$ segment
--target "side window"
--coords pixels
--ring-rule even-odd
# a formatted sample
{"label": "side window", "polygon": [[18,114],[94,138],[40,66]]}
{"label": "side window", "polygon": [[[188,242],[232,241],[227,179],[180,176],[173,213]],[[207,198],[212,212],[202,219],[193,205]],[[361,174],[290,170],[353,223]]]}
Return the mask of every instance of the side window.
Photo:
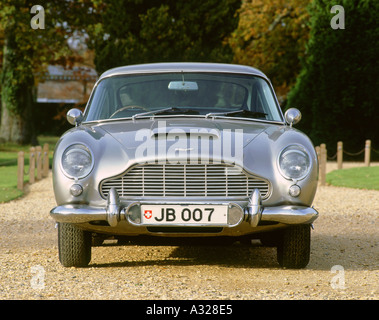
{"label": "side window", "polygon": [[261,112],[266,113],[267,109],[267,104],[262,93],[261,86],[257,86],[260,88],[257,91],[257,106],[260,110],[258,111]]}
{"label": "side window", "polygon": [[262,98],[261,87],[259,82],[255,82],[252,87],[251,107],[251,111],[256,112],[265,113],[264,102],[263,104]]}
{"label": "side window", "polygon": [[100,82],[96,88],[92,98],[91,99],[90,104],[91,106],[86,117],[87,121],[102,119],[105,119],[109,117],[110,108],[110,104],[109,91],[102,81]]}
{"label": "side window", "polygon": [[273,97],[273,95],[269,86],[263,79],[259,79],[256,83],[253,84],[252,97],[252,111],[258,112],[266,114],[266,119],[269,120],[280,119],[280,115],[277,109],[276,103]]}
{"label": "side window", "polygon": [[108,90],[105,87],[103,90],[104,92],[98,102],[99,105],[98,108],[100,114],[99,115],[99,119],[106,119],[110,116],[111,112],[110,107],[110,99]]}

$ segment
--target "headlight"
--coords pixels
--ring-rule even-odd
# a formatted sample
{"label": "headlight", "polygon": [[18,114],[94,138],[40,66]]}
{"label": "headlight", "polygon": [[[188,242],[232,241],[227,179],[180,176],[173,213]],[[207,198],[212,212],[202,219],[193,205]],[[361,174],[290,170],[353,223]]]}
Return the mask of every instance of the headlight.
{"label": "headlight", "polygon": [[299,180],[304,178],[309,172],[311,168],[311,163],[310,158],[307,151],[302,146],[298,145],[291,145],[282,150],[280,154],[278,161],[279,170],[284,177],[288,179]]}
{"label": "headlight", "polygon": [[93,158],[90,150],[85,146],[81,144],[74,144],[67,148],[64,152],[61,160],[62,168],[66,175],[71,178],[82,178],[86,176],[91,172],[93,165]]}

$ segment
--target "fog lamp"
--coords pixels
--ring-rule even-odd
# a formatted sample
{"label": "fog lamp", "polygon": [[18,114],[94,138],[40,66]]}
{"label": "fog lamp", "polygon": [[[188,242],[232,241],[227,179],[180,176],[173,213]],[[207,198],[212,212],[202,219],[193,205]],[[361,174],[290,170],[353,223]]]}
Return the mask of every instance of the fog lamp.
{"label": "fog lamp", "polygon": [[297,185],[292,185],[289,189],[289,194],[293,197],[297,197],[299,196],[301,192],[301,188]]}
{"label": "fog lamp", "polygon": [[82,186],[78,184],[75,184],[70,187],[70,193],[75,197],[80,196],[82,194],[83,190]]}

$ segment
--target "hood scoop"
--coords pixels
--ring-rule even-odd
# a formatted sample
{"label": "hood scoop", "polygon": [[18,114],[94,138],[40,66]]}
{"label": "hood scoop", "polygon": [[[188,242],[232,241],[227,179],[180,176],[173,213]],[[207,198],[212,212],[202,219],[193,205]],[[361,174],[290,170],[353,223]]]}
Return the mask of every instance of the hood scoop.
{"label": "hood scoop", "polygon": [[208,137],[217,138],[217,139],[221,137],[220,131],[217,127],[213,125],[209,125],[209,121],[205,124],[200,121],[195,122],[173,121],[169,122],[163,121],[156,121],[151,128],[151,138],[155,139],[160,138],[173,138],[179,136],[184,136],[188,138]]}
{"label": "hood scoop", "polygon": [[173,138],[179,136],[185,136],[188,138],[207,137],[220,138],[220,134],[219,130],[215,129],[208,129],[204,128],[200,129],[199,130],[192,127],[184,127],[180,128],[154,128],[151,132],[151,138],[155,139],[160,138]]}

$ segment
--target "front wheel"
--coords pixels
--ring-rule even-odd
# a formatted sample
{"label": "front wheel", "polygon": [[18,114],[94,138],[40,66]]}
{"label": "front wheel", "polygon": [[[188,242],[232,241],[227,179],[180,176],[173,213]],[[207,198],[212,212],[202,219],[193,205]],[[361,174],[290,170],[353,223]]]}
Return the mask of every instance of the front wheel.
{"label": "front wheel", "polygon": [[277,249],[277,259],[279,264],[284,268],[289,268],[296,269],[305,268],[309,262],[310,255],[311,232],[309,223],[302,225],[297,225],[291,226],[283,230],[282,233],[281,240],[278,244]]}
{"label": "front wheel", "polygon": [[58,239],[59,259],[62,265],[66,267],[86,267],[89,263],[91,259],[91,245],[92,237],[91,233],[83,230],[74,225],[65,223],[58,223]]}

